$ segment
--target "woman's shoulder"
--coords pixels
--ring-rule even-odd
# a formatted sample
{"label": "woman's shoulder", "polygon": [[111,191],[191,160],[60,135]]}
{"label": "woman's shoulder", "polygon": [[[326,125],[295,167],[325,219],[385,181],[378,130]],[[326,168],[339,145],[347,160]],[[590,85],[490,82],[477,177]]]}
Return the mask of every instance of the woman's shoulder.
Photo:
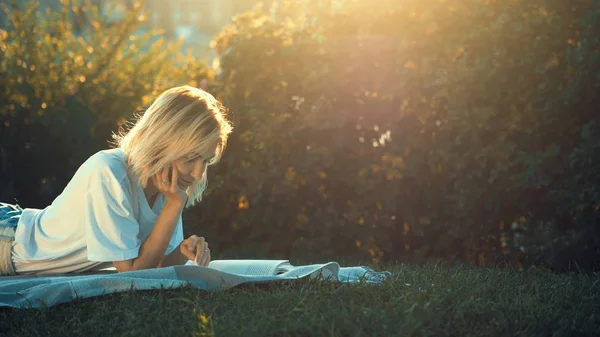
{"label": "woman's shoulder", "polygon": [[112,163],[120,163],[125,164],[125,156],[123,152],[120,148],[109,149],[101,150],[97,152],[90,156],[89,160],[94,160],[107,162]]}
{"label": "woman's shoulder", "polygon": [[98,151],[91,156],[82,164],[81,169],[93,175],[98,175],[106,178],[113,177],[120,179],[124,178],[127,174],[127,166],[124,153],[121,149],[115,148],[117,149],[110,149]]}

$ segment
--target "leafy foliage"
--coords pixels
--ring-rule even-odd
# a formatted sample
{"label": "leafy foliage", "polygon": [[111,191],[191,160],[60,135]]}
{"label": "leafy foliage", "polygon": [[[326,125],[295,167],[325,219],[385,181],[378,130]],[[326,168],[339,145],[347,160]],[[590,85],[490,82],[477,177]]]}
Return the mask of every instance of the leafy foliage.
{"label": "leafy foliage", "polygon": [[[338,8],[323,0],[298,1],[288,0],[239,15],[214,38],[213,48],[221,61],[218,77],[197,60],[177,53],[177,44],[167,46],[154,31],[136,39],[131,33],[140,28],[140,6],[117,25],[109,25],[90,7],[69,7],[60,13],[48,13],[50,20],[35,20],[35,9],[11,11],[12,30],[0,33],[0,169],[2,176],[1,200],[16,199],[26,206],[44,206],[61,190],[79,164],[90,154],[105,146],[107,137],[138,106],[147,104],[158,91],[176,84],[198,84],[204,77],[213,80],[211,89],[234,114],[236,131],[221,163],[210,171],[209,196],[201,205],[185,214],[186,232],[207,235],[217,255],[301,257],[319,259],[349,257],[373,261],[442,259],[473,261],[484,266],[501,262],[518,265],[543,264],[558,270],[573,268],[573,262],[584,269],[598,268],[598,165],[600,158],[597,108],[600,79],[598,0],[528,1],[463,0],[459,2],[434,0],[380,1],[376,7],[359,0],[346,1]],[[69,14],[88,12],[90,27],[79,36],[72,33]]]}
{"label": "leafy foliage", "polygon": [[[580,214],[573,203],[565,203],[566,194],[583,192],[571,184],[573,174],[580,177],[580,184],[593,187],[594,166],[569,166],[563,158],[582,155],[577,146],[585,146],[587,156],[598,158],[598,149],[576,139],[585,124],[597,118],[598,57],[598,12],[593,1],[543,2],[503,2],[472,0],[458,2],[430,1],[386,1],[371,7],[363,1],[351,1],[335,11],[324,5],[329,2],[281,1],[275,11],[260,9],[240,15],[214,39],[214,48],[221,55],[220,96],[237,115],[237,133],[212,185],[212,196],[191,215],[224,250],[248,249],[266,254],[313,256],[317,258],[344,256],[370,257],[373,261],[434,258],[470,260],[485,265],[501,262],[520,264],[545,263],[558,269],[566,268],[571,257],[564,256],[559,263],[543,257],[568,239],[571,250],[594,231],[596,211],[588,207],[586,221],[572,214]],[[597,249],[592,255],[579,254],[577,258],[591,268],[599,257]],[[584,193],[578,201],[589,206],[598,202],[596,194]],[[534,241],[543,237],[548,249],[535,248]]]}

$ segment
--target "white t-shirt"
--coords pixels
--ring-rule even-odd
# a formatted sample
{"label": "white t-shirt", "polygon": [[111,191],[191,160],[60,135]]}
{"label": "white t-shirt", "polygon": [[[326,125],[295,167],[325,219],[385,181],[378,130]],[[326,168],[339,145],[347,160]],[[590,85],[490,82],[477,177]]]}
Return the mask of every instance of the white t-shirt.
{"label": "white t-shirt", "polygon": [[[149,235],[166,201],[163,194],[158,195],[152,209],[148,203],[141,186],[128,169],[123,152],[119,149],[99,151],[82,164],[64,190],[49,206],[42,210],[28,208],[24,209],[15,232],[15,238],[12,248],[12,256],[17,274],[65,273],[86,271],[112,267],[112,261],[128,260],[138,257],[140,247]],[[174,233],[170,240],[166,255],[171,252],[184,240],[181,214]]]}

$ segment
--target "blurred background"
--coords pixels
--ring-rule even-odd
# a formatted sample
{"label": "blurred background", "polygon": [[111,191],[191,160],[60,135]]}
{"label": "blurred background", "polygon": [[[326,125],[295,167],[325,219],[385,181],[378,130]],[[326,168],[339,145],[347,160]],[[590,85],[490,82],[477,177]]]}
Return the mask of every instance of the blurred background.
{"label": "blurred background", "polygon": [[600,0],[377,0],[296,0],[259,2],[246,0],[49,1],[0,1],[0,201],[36,208],[46,207],[63,189],[76,169],[94,152],[107,148],[111,133],[132,117],[134,110],[145,107],[162,91],[175,85],[209,83],[208,90],[227,106],[236,127],[222,162],[209,170],[209,191],[201,204],[184,212],[185,232],[206,236],[217,258],[277,258],[320,262],[333,259],[381,264],[395,261],[420,263],[428,261],[523,268],[542,266],[558,272],[598,269],[600,262]]}

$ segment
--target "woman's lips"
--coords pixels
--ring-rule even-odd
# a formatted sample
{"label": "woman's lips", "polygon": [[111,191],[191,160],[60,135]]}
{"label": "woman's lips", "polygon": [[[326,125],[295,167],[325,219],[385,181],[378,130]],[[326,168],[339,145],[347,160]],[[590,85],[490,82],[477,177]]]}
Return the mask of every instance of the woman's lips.
{"label": "woman's lips", "polygon": [[184,179],[180,179],[180,182],[184,184],[182,185],[188,186],[192,185],[193,182],[188,181]]}

